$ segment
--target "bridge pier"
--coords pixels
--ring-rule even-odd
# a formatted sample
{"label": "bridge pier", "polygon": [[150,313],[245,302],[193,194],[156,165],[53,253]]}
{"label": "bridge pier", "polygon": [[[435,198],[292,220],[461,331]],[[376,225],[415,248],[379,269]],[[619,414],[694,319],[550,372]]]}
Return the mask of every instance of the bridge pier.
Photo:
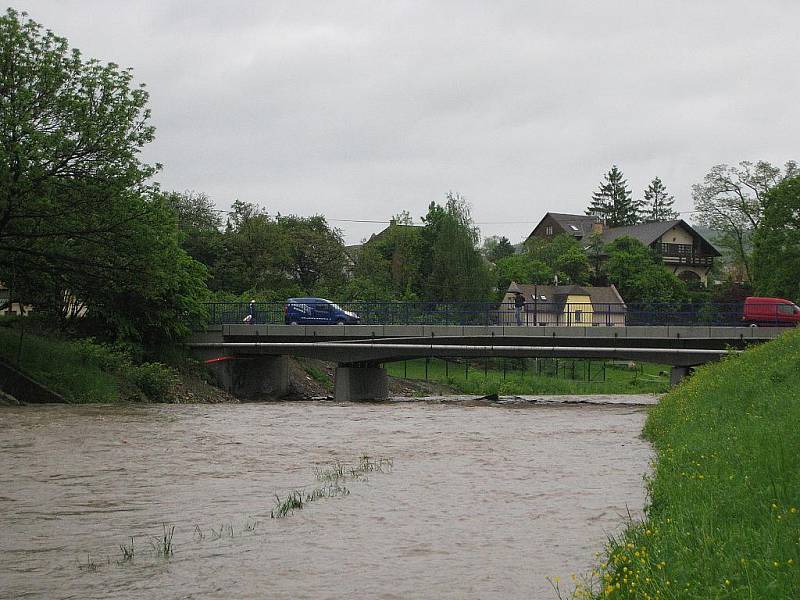
{"label": "bridge pier", "polygon": [[268,398],[278,398],[286,395],[289,390],[289,366],[288,356],[257,355],[231,357],[209,365],[219,387],[239,398],[247,400],[256,400]]}
{"label": "bridge pier", "polygon": [[386,371],[381,367],[371,364],[364,366],[354,364],[340,365],[335,369],[334,395],[336,401],[385,400],[388,396],[388,377]]}
{"label": "bridge pier", "polygon": [[684,366],[672,366],[670,372],[670,385],[673,386],[678,385],[685,377],[689,375],[690,367]]}

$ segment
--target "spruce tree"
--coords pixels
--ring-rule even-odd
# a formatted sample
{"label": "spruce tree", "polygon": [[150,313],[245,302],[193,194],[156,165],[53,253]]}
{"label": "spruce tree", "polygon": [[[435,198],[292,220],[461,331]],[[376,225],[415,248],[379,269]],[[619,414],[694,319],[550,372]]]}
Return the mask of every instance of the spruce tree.
{"label": "spruce tree", "polygon": [[585,214],[598,216],[607,227],[616,227],[636,224],[640,219],[641,201],[633,200],[630,189],[627,188],[627,183],[618,167],[614,164],[611,170],[604,177],[604,182],[600,186],[598,191],[593,194],[591,203]]}
{"label": "spruce tree", "polygon": [[644,192],[644,222],[650,223],[655,222],[674,220],[679,218],[679,214],[673,209],[674,197],[668,193],[663,183],[659,177],[655,177]]}

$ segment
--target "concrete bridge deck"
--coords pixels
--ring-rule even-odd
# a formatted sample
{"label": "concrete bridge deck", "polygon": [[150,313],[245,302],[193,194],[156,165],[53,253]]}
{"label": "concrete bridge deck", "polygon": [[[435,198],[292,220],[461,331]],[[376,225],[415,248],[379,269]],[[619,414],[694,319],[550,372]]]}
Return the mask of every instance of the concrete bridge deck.
{"label": "concrete bridge deck", "polygon": [[784,332],[786,328],[774,327],[667,326],[632,326],[586,327],[566,326],[552,327],[420,325],[253,325],[232,324],[212,326],[205,332],[195,334],[188,342],[211,341],[247,341],[260,340],[306,342],[326,340],[371,339],[423,339],[427,341],[441,338],[496,339],[512,338],[515,343],[522,343],[524,338],[583,339],[601,339],[718,340],[728,342],[758,342],[772,339]]}
{"label": "concrete bridge deck", "polygon": [[730,351],[740,351],[748,345],[773,339],[784,332],[784,328],[687,326],[565,327],[387,325],[329,325],[307,326],[229,324],[216,326],[190,337],[187,345],[206,360],[233,359],[215,362],[220,382],[228,389],[255,395],[262,392],[278,393],[289,384],[285,357],[290,355],[314,358],[338,363],[336,378],[336,397],[343,400],[385,397],[387,385],[382,363],[421,357],[475,357],[588,358],[644,361],[672,365],[671,382],[676,383],[694,366],[718,359]]}

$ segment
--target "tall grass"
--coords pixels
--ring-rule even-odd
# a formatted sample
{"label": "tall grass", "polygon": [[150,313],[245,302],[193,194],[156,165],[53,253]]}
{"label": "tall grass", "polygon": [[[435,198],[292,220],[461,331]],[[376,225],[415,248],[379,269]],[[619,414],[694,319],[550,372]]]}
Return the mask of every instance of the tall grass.
{"label": "tall grass", "polygon": [[41,337],[27,333],[22,336],[22,344],[20,352],[20,333],[18,329],[10,327],[0,327],[0,357],[71,402],[113,402],[119,399],[119,388],[118,379],[111,373],[104,370],[104,363],[85,343]]}
{"label": "tall grass", "polygon": [[174,524],[169,527],[165,524],[163,524],[163,532],[162,536],[151,538],[151,545],[157,556],[165,559],[170,558],[173,554],[173,539],[175,528]]}
{"label": "tall grass", "polygon": [[650,412],[643,432],[658,451],[653,474],[647,483],[650,499],[643,522],[631,522],[624,534],[609,541],[605,559],[600,566],[602,584],[590,592],[597,598],[745,598],[782,599],[800,598],[800,385],[800,331],[791,331],[774,341],[702,369],[663,398]]}
{"label": "tall grass", "polygon": [[70,340],[24,332],[20,336],[19,320],[0,319],[0,357],[35,380],[63,396],[67,401],[75,403],[114,402],[122,399],[149,400],[159,402],[171,401],[174,387],[179,380],[175,370],[161,363],[135,361],[127,350],[116,345],[112,346],[98,343],[91,339],[80,339]]}

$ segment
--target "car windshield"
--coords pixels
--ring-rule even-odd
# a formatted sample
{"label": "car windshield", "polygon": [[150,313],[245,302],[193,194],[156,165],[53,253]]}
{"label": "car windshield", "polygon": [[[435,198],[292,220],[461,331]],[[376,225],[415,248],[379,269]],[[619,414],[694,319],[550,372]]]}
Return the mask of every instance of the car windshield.
{"label": "car windshield", "polygon": [[337,304],[335,303],[331,303],[331,306],[336,310],[342,311],[344,312],[342,308]]}

